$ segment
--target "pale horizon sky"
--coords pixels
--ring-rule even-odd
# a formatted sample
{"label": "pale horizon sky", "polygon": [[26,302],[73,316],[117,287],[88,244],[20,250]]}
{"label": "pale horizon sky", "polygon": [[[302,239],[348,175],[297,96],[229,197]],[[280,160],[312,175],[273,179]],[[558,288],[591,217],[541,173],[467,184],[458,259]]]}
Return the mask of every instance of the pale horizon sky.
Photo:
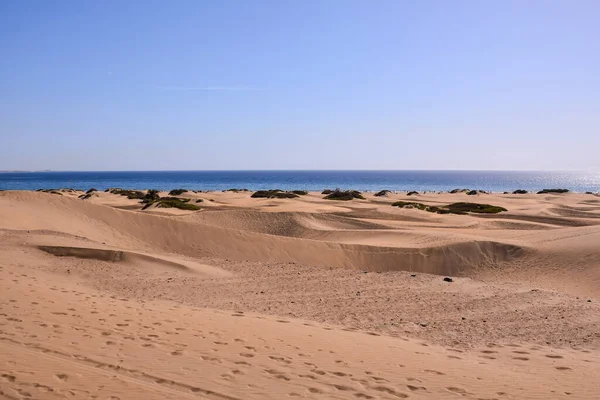
{"label": "pale horizon sky", "polygon": [[163,1],[7,1],[0,2],[0,170],[287,170],[367,169],[388,170],[560,170],[600,171],[600,1],[376,1],[181,1],[168,3]]}

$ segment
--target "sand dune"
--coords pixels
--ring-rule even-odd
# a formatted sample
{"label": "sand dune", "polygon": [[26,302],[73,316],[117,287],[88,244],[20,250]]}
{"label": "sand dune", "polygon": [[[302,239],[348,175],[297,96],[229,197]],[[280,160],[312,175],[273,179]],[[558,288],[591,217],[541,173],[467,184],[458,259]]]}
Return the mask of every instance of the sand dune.
{"label": "sand dune", "polygon": [[[251,199],[249,193],[191,193],[186,196],[203,201],[199,212],[165,209],[142,210],[138,201],[101,191],[82,201],[81,192],[57,194],[9,191],[0,193],[0,263],[2,298],[0,313],[0,395],[9,398],[217,398],[222,399],[303,398],[575,398],[600,398],[599,310],[600,278],[600,204],[592,195],[537,195],[393,194],[349,202],[332,202],[315,193],[295,199]],[[397,199],[439,206],[462,200],[504,206],[509,212],[491,215],[441,215],[390,206]],[[443,276],[452,276],[453,282],[443,282]]]}

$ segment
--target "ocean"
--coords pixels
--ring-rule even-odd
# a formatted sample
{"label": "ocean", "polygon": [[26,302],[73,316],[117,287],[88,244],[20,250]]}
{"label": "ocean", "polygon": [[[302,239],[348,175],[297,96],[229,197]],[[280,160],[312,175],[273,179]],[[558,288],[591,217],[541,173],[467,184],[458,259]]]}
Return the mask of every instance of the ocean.
{"label": "ocean", "polygon": [[465,188],[498,192],[510,191],[521,189],[532,191],[547,188],[564,188],[576,192],[600,192],[600,173],[531,171],[118,171],[112,172],[0,172],[0,190],[25,190],[70,188],[86,190],[93,187],[99,190],[116,187],[131,189],[150,189],[168,190],[176,188],[183,188],[195,190],[223,190],[231,188],[246,188],[251,190],[270,189],[319,191],[327,188],[332,189],[338,188],[365,191],[376,191],[384,189],[399,191],[409,190],[426,191],[445,191],[457,188]]}

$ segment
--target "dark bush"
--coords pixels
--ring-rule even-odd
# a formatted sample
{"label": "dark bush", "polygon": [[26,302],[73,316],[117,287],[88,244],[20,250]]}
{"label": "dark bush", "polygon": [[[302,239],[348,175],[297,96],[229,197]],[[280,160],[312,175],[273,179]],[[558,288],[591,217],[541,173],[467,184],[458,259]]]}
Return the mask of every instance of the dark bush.
{"label": "dark bush", "polygon": [[451,213],[459,214],[464,213],[470,212],[477,213],[497,213],[508,210],[502,207],[485,204],[470,203],[462,202],[454,203],[447,206]]}
{"label": "dark bush", "polygon": [[135,199],[144,200],[146,194],[141,191],[133,190],[126,190],[118,188],[113,188],[115,189],[110,189],[110,193],[119,195],[124,196],[125,196],[129,199]]}
{"label": "dark bush", "polygon": [[398,201],[392,204],[392,206],[394,206],[402,208],[415,208],[421,210],[427,210],[431,207],[421,203],[412,202]]}
{"label": "dark bush", "polygon": [[527,194],[528,192],[527,190],[519,189],[514,191],[513,190],[512,194]]}
{"label": "dark bush", "polygon": [[341,191],[343,190],[337,189],[336,190],[327,195],[324,199],[334,200],[349,201],[355,199],[364,199],[364,198],[360,192],[353,190]]}
{"label": "dark bush", "polygon": [[563,193],[567,193],[570,191],[567,189],[544,189],[542,190],[537,192],[537,194],[548,194],[553,193],[558,194]]}
{"label": "dark bush", "polygon": [[85,200],[86,200],[92,197],[92,193],[85,193],[87,194],[83,194],[77,197],[80,199]]}
{"label": "dark bush", "polygon": [[477,195],[478,193],[479,192],[475,190],[471,190],[466,193],[468,195]]}
{"label": "dark bush", "polygon": [[159,193],[159,191],[154,189],[149,189],[145,195],[144,194],[143,202],[150,202],[158,200],[160,198]]}
{"label": "dark bush", "polygon": [[590,192],[592,191],[588,191],[584,194],[594,195],[596,193]]}
{"label": "dark bush", "polygon": [[223,190],[223,192],[236,192],[234,193],[243,192],[248,192],[251,190],[244,188],[239,189],[235,188],[229,188],[231,189]]}
{"label": "dark bush", "polygon": [[308,193],[308,191],[304,190],[294,190],[290,192],[293,193],[297,195],[307,195]]}
{"label": "dark bush", "polygon": [[194,202],[199,203],[203,202],[203,199],[198,199]]}
{"label": "dark bush", "polygon": [[333,190],[327,189],[326,189],[322,191],[322,194],[327,195],[331,194],[332,192],[333,194]]}
{"label": "dark bush", "polygon": [[177,196],[187,192],[189,191],[186,189],[174,189],[167,193],[171,196]]}
{"label": "dark bush", "polygon": [[57,190],[59,190],[61,189],[39,189],[36,191],[41,192],[49,193],[53,194],[62,195],[62,193]]}
{"label": "dark bush", "polygon": [[449,192],[449,193],[453,194],[467,192],[471,191],[468,189],[454,189]]}
{"label": "dark bush", "polygon": [[417,195],[420,194],[416,191],[411,191],[407,193],[407,196]]}
{"label": "dark bush", "polygon": [[86,193],[87,194],[91,194],[89,193],[95,192],[98,190],[94,188],[90,188]]}
{"label": "dark bush", "polygon": [[374,194],[374,196],[379,197],[387,196],[387,195],[392,192],[389,190],[382,190]]}
{"label": "dark bush", "polygon": [[440,214],[456,214],[463,215],[469,212],[478,213],[498,213],[503,211],[507,211],[505,208],[486,204],[468,203],[463,202],[455,203],[445,206],[430,206],[420,203],[398,201],[392,204],[392,206],[396,206],[402,208],[414,208],[430,212],[434,212]]}
{"label": "dark bush", "polygon": [[253,198],[277,198],[282,199],[289,198],[293,198],[300,197],[296,194],[291,192],[284,192],[280,190],[276,189],[277,190],[262,190],[254,192],[251,196]]}
{"label": "dark bush", "polygon": [[142,209],[146,209],[155,203],[157,208],[174,208],[193,211],[200,210],[200,207],[194,204],[190,204],[190,199],[185,199],[173,197],[164,197],[154,201],[148,202]]}

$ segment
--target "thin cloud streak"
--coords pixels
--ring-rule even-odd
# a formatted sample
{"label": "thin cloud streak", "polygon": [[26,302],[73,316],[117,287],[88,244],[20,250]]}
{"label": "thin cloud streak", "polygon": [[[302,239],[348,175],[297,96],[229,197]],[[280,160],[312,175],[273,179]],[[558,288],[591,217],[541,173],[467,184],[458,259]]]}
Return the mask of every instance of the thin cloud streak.
{"label": "thin cloud streak", "polygon": [[157,86],[156,88],[161,90],[176,91],[262,91],[267,90],[262,88],[241,86],[203,86],[199,87],[187,86]]}

